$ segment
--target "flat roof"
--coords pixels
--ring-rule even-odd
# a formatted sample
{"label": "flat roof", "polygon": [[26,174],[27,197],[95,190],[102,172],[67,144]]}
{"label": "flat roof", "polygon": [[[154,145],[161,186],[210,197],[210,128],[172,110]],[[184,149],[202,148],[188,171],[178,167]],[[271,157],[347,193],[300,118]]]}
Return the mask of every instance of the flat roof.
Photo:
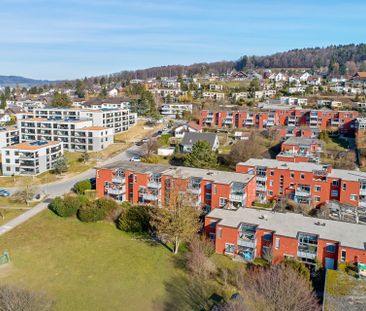
{"label": "flat roof", "polygon": [[108,130],[109,128],[97,126],[91,126],[89,127],[85,127],[77,130],[95,131],[99,131]]}
{"label": "flat roof", "polygon": [[317,144],[320,145],[324,143],[320,140],[315,138],[299,137],[291,137],[284,141],[283,144],[294,145],[304,145],[309,146],[313,144]]}
{"label": "flat roof", "polygon": [[29,118],[23,119],[20,121],[38,122],[48,122],[67,123],[73,123],[86,122],[90,122],[90,120],[86,119],[79,119],[65,118],[61,119],[51,118],[47,118],[35,117],[33,118]]}
{"label": "flat roof", "polygon": [[9,146],[2,149],[8,149],[21,150],[32,151],[41,149],[45,147],[48,147],[57,145],[62,144],[62,142],[54,141],[31,141],[29,142],[24,142],[22,143]]}
{"label": "flat roof", "polygon": [[247,223],[255,225],[262,229],[272,231],[279,235],[296,238],[299,232],[309,233],[318,235],[319,239],[330,240],[340,242],[340,245],[355,248],[365,250],[366,236],[366,226],[364,225],[315,218],[309,217],[294,213],[282,213],[270,211],[260,210],[252,208],[240,208],[237,210],[217,209],[213,209],[206,217],[216,218],[221,219],[218,224],[224,226],[238,228],[241,223]]}
{"label": "flat roof", "polygon": [[203,179],[222,184],[231,184],[232,182],[236,182],[246,184],[254,177],[254,175],[231,172],[215,170],[194,168],[188,167],[179,166],[161,165],[155,165],[137,162],[126,162],[124,161],[104,166],[99,168],[111,169],[115,169],[120,168],[137,172],[145,174],[160,174],[178,178],[186,179],[190,177],[202,178]]}

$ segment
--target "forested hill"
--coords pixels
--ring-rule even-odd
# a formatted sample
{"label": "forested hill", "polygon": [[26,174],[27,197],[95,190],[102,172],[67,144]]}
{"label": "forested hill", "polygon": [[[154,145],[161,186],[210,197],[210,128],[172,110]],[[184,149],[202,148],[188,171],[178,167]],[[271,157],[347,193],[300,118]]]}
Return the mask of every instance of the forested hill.
{"label": "forested hill", "polygon": [[344,74],[347,72],[352,75],[356,70],[366,71],[366,44],[351,44],[347,45],[335,45],[323,48],[311,48],[297,49],[265,56],[244,56],[236,61],[225,61],[210,63],[200,63],[187,66],[179,65],[175,65],[151,68],[133,71],[122,71],[113,75],[123,79],[144,79],[154,77],[164,77],[175,76],[182,74],[191,75],[201,73],[222,73],[231,71],[234,67],[237,70],[264,68],[300,68],[325,69],[334,74]]}
{"label": "forested hill", "polygon": [[353,70],[366,70],[366,44],[351,44],[349,45],[335,45],[324,48],[312,48],[296,49],[267,56],[244,56],[234,63],[237,70],[241,70],[245,68],[314,68],[318,69],[322,67],[327,67],[331,72],[343,74],[346,72],[346,68]]}

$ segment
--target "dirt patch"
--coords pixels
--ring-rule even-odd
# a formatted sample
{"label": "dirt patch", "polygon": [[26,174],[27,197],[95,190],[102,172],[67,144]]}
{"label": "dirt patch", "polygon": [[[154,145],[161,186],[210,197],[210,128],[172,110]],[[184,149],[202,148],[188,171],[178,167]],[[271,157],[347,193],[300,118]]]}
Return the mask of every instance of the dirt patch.
{"label": "dirt patch", "polygon": [[11,262],[0,266],[0,279],[3,278],[5,278],[11,274],[14,269],[14,267],[12,263]]}

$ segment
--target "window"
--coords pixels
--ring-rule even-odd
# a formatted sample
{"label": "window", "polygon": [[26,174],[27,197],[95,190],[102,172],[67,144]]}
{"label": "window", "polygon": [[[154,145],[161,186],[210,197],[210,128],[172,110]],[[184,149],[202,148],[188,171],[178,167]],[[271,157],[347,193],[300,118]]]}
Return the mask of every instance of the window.
{"label": "window", "polygon": [[214,241],[216,236],[215,233],[211,232],[209,234],[209,239],[212,241]]}
{"label": "window", "polygon": [[341,261],[344,262],[346,261],[346,250],[342,250],[341,253]]}
{"label": "window", "polygon": [[216,227],[217,221],[213,220],[214,221],[211,221],[209,226],[211,227],[209,228],[215,229]]}
{"label": "window", "polygon": [[274,176],[274,171],[272,169],[270,172],[270,176]]}
{"label": "window", "polygon": [[222,207],[226,205],[227,201],[227,199],[225,198],[221,198],[220,196],[220,202],[219,203],[220,207]]}
{"label": "window", "polygon": [[293,172],[291,172],[290,175],[291,178],[294,178],[295,177],[295,173]]}
{"label": "window", "polygon": [[218,228],[217,233],[218,231],[218,238],[222,238],[222,228]]}
{"label": "window", "polygon": [[279,249],[280,245],[280,238],[276,238],[275,241],[275,249]]}
{"label": "window", "polygon": [[268,191],[268,195],[271,196],[273,195],[273,191]]}
{"label": "window", "polygon": [[346,189],[346,183],[342,183],[342,190],[345,191]]}
{"label": "window", "polygon": [[273,181],[271,180],[269,185],[272,187],[273,185]]}
{"label": "window", "polygon": [[10,163],[10,159],[7,158],[6,161],[6,163]]}
{"label": "window", "polygon": [[327,244],[326,247],[326,252],[331,253],[335,253],[336,251],[336,245],[334,244]]}
{"label": "window", "polygon": [[305,177],[305,176],[302,172],[300,175],[300,179],[304,179]]}
{"label": "window", "polygon": [[338,180],[333,180],[332,182],[332,186],[338,186],[339,184]]}
{"label": "window", "polygon": [[6,151],[6,155],[9,155],[11,153],[8,151]]}
{"label": "window", "polygon": [[331,192],[331,196],[334,197],[338,197],[338,190],[332,190]]}
{"label": "window", "polygon": [[351,194],[350,196],[350,200],[355,201],[357,201],[358,197],[356,194]]}
{"label": "window", "polygon": [[320,202],[320,197],[318,196],[314,196],[314,201],[316,202]]}
{"label": "window", "polygon": [[321,191],[321,187],[317,185],[314,187],[315,192],[320,192]]}
{"label": "window", "polygon": [[290,183],[289,187],[290,189],[294,189],[294,184],[292,183]]}

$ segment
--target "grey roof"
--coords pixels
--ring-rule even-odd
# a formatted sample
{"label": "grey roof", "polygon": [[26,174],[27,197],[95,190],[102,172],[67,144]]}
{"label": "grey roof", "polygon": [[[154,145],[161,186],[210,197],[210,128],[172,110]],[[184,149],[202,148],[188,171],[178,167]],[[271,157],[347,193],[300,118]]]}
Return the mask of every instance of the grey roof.
{"label": "grey roof", "polygon": [[178,178],[186,179],[192,177],[201,178],[205,180],[210,181],[217,183],[224,184],[230,184],[233,182],[239,182],[245,184],[247,184],[250,180],[254,178],[254,175],[231,172],[215,170],[202,169],[196,168],[175,166],[165,165],[156,165],[138,162],[127,162],[123,161],[112,164],[103,166],[102,168],[111,169],[116,169],[120,168],[137,172],[145,174],[160,174],[173,177]]}
{"label": "grey roof", "polygon": [[215,133],[202,133],[186,132],[182,140],[181,145],[185,145],[190,146],[194,144],[199,141],[207,141],[213,147],[215,143],[217,136]]}
{"label": "grey roof", "polygon": [[313,144],[315,144],[322,145],[323,143],[321,140],[313,138],[301,137],[291,137],[287,139],[283,144],[296,145],[309,146]]}
{"label": "grey roof", "polygon": [[242,162],[238,163],[238,164],[250,166],[261,166],[271,168],[287,169],[289,170],[298,171],[311,172],[315,170],[323,170],[327,167],[326,166],[318,164],[306,162],[301,162],[297,163],[291,162],[285,162],[272,159],[253,159],[253,158],[246,161],[247,162]]}
{"label": "grey roof", "polygon": [[333,169],[329,175],[328,174],[329,177],[340,178],[344,180],[354,181],[358,181],[361,179],[366,179],[366,172],[347,170],[337,169]]}
{"label": "grey roof", "polygon": [[[362,225],[336,221],[319,219],[305,216],[293,213],[280,213],[276,212],[259,210],[250,208],[239,208],[238,210],[216,209],[213,210],[206,216],[221,219],[219,225],[237,228],[242,223],[256,224],[259,228],[272,231],[279,235],[296,238],[299,232],[316,234],[319,238],[329,240],[340,242],[341,245],[359,249],[365,249],[366,237],[366,226]],[[326,225],[320,225],[321,222]]]}

